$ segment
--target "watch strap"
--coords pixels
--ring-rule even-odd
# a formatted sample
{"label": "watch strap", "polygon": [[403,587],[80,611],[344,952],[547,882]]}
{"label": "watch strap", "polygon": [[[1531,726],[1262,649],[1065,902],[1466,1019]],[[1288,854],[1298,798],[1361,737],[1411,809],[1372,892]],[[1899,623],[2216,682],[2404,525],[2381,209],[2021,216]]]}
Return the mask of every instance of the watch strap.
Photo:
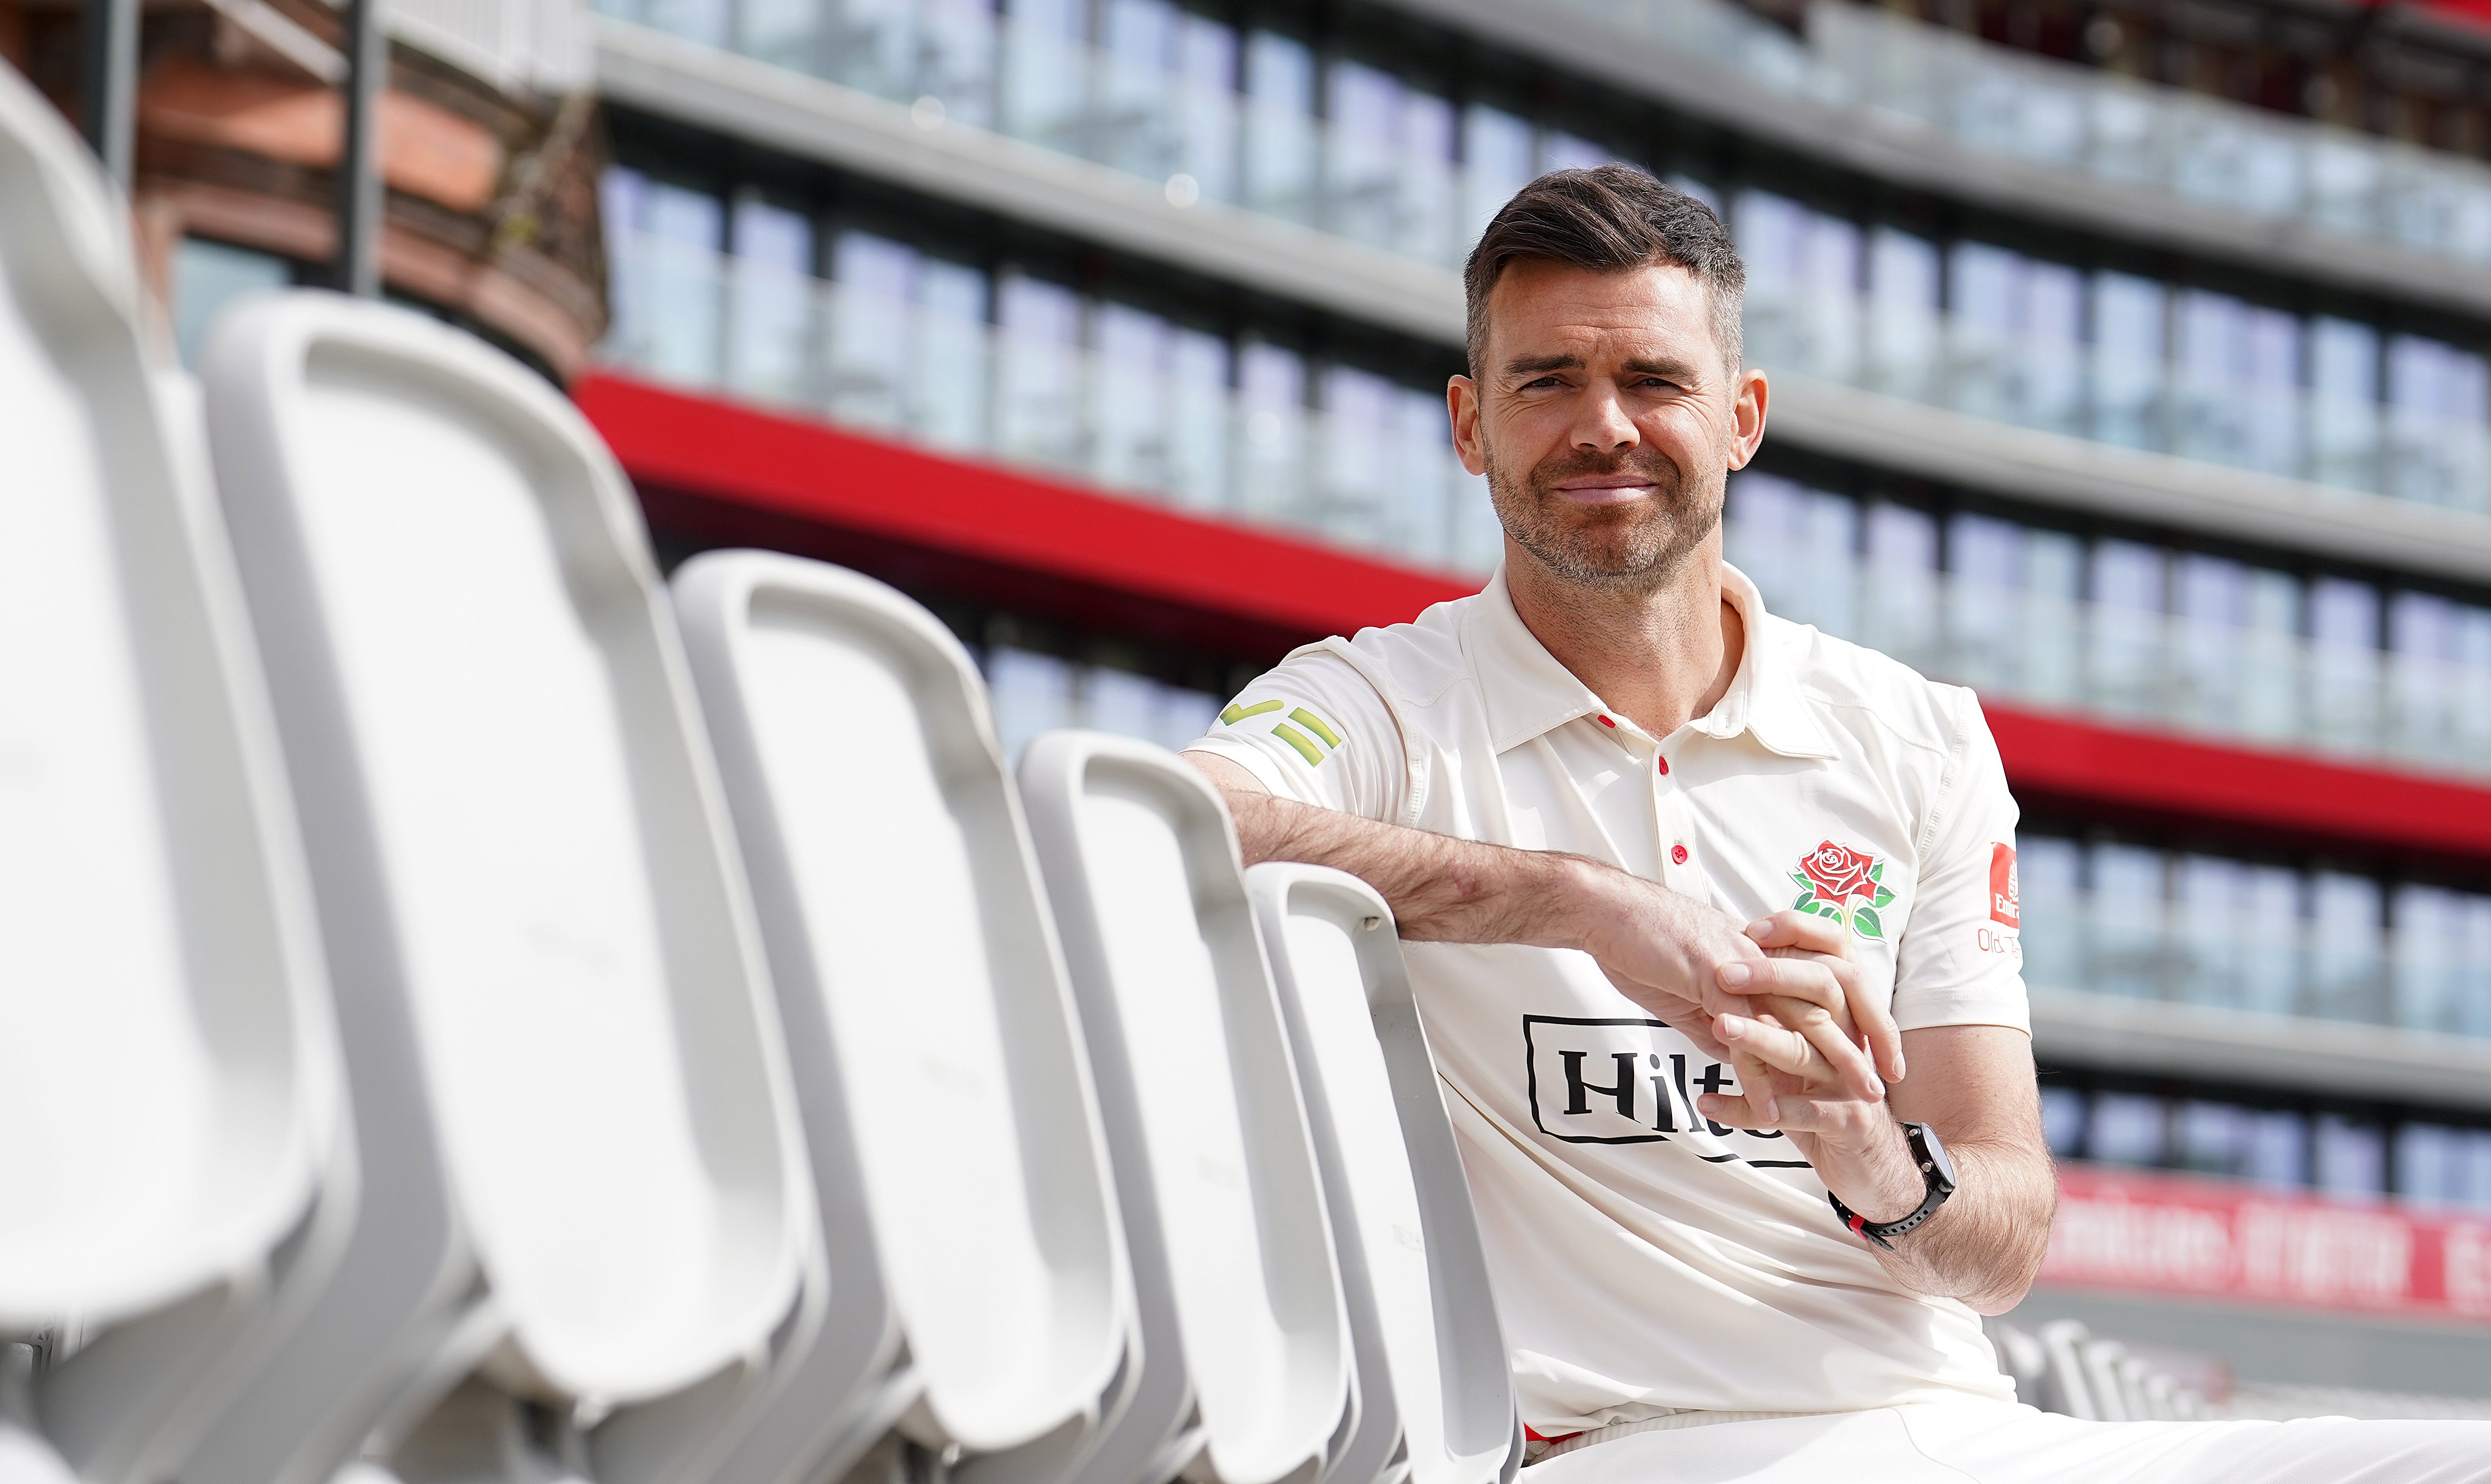
{"label": "watch strap", "polygon": [[1829,1189],[1828,1200],[1839,1219],[1850,1231],[1883,1249],[1892,1251],[1892,1239],[1913,1231],[1931,1217],[1953,1193],[1953,1185],[1941,1178],[1937,1164],[1923,1145],[1927,1125],[1909,1123],[1901,1124],[1912,1154],[1924,1178],[1924,1196],[1918,1208],[1891,1223],[1870,1223],[1850,1208]]}

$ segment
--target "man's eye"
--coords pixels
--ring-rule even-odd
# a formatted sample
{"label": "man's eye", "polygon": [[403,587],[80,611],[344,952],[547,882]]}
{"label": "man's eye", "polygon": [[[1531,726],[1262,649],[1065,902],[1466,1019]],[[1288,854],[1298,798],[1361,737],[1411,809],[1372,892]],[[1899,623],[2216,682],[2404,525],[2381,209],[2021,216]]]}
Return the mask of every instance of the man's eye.
{"label": "man's eye", "polygon": [[1552,374],[1537,378],[1524,384],[1520,390],[1530,390],[1543,388],[1551,388],[1558,385],[1558,378]]}

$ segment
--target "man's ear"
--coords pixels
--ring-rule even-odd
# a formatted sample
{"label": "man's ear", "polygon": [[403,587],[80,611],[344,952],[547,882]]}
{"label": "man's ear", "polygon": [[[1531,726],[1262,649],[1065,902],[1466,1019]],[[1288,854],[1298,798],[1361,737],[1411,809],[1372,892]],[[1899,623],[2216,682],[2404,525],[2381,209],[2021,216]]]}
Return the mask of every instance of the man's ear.
{"label": "man's ear", "polygon": [[1744,368],[1736,377],[1733,388],[1732,435],[1728,468],[1733,471],[1743,470],[1753,459],[1761,446],[1764,434],[1769,394],[1768,379],[1760,369]]}
{"label": "man's ear", "polygon": [[1453,375],[1447,383],[1448,407],[1454,448],[1466,471],[1475,477],[1485,474],[1484,452],[1480,436],[1480,408],[1478,385],[1467,375]]}

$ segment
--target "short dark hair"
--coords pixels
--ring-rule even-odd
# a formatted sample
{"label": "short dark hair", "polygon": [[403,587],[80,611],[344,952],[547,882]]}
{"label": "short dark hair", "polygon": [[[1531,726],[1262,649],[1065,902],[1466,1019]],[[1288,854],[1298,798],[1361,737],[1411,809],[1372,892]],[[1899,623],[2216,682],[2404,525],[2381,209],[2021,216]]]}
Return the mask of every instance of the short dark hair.
{"label": "short dark hair", "polygon": [[1742,364],[1741,312],[1746,275],[1731,235],[1715,212],[1701,199],[1630,165],[1612,163],[1593,168],[1558,170],[1540,176],[1522,189],[1498,212],[1466,260],[1466,354],[1473,376],[1480,375],[1487,338],[1486,303],[1505,269],[1519,259],[1542,259],[1597,271],[1623,272],[1647,266],[1675,266],[1692,273],[1707,292],[1713,336],[1733,372]]}

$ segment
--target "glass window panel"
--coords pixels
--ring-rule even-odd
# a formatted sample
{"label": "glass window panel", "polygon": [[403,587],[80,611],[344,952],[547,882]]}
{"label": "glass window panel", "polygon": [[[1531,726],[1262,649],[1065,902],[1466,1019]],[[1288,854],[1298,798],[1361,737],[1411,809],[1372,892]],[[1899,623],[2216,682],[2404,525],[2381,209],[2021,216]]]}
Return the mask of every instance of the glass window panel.
{"label": "glass window panel", "polygon": [[2154,716],[2161,713],[2166,555],[2161,548],[2119,540],[2102,540],[2095,544],[2093,555],[2093,626],[2090,677],[2095,704],[2119,715]]}
{"label": "glass window panel", "polygon": [[2333,1114],[2322,1114],[2314,1120],[2311,1183],[2322,1190],[2336,1195],[2370,1196],[2384,1192],[2386,1185],[2386,1145],[2383,1132],[2377,1124]]}
{"label": "glass window panel", "polygon": [[1879,226],[1869,234],[1866,384],[1873,390],[1917,400],[1930,400],[1936,395],[1941,339],[1941,259],[1934,242],[1891,227]]}
{"label": "glass window panel", "polygon": [[2236,1104],[2191,1100],[2178,1103],[2173,1120],[2173,1162],[2178,1168],[2208,1175],[2235,1177],[2244,1173],[2256,1118],[2251,1111]]}
{"label": "glass window panel", "polygon": [[2456,1030],[2476,1036],[2491,1035],[2491,898],[2467,892],[2456,907],[2462,918],[2462,946],[2454,952],[2459,968],[2459,987],[2453,1012]]}
{"label": "glass window panel", "polygon": [[1169,426],[1173,421],[1168,401],[1174,386],[1168,374],[1174,332],[1162,316],[1124,305],[1105,303],[1097,307],[1096,349],[1089,419],[1099,437],[1096,477],[1111,486],[1155,492],[1167,490],[1171,483]]}
{"label": "glass window panel", "polygon": [[1324,411],[1318,511],[1313,512],[1321,529],[1339,539],[1370,548],[1390,548],[1399,543],[1402,511],[1395,508],[1395,473],[1402,452],[1391,436],[1397,417],[1396,388],[1386,378],[1336,364],[1325,370],[1322,386]]}
{"label": "glass window panel", "polygon": [[2301,1004],[2305,967],[2301,904],[2302,886],[2300,874],[2286,867],[2252,865],[2246,871],[2244,915],[2240,940],[2242,983],[2247,1008],[2277,1014],[2295,1013]]}
{"label": "glass window panel", "polygon": [[920,261],[911,392],[914,427],[938,447],[985,448],[991,436],[990,406],[994,374],[990,360],[993,338],[986,323],[989,279],[982,269],[929,257]]}
{"label": "glass window panel", "polygon": [[1800,324],[1803,331],[1798,366],[1829,379],[1850,382],[1859,375],[1862,235],[1856,222],[1820,213],[1808,213],[1800,265]]}
{"label": "glass window panel", "polygon": [[1399,206],[1394,242],[1395,249],[1421,259],[1458,268],[1469,240],[1460,234],[1461,205],[1454,172],[1456,113],[1451,100],[1405,84],[1401,94],[1399,151]]}
{"label": "glass window panel", "polygon": [[1724,559],[1755,584],[1769,611],[1800,622],[1796,608],[1803,603],[1796,537],[1802,523],[1804,503],[1802,487],[1793,480],[1768,474],[1745,472],[1730,476],[1724,518]]}
{"label": "glass window panel", "polygon": [[1866,586],[1861,594],[1863,642],[1917,666],[1929,669],[1938,637],[1938,531],[1934,517],[1926,510],[1881,501],[1870,506],[1866,518]]}
{"label": "glass window panel", "polygon": [[914,309],[920,255],[912,247],[853,230],[836,239],[833,272],[839,286],[833,314],[827,396],[831,412],[844,420],[874,427],[905,429],[912,425],[910,403],[919,346]]}
{"label": "glass window panel", "polygon": [[1088,441],[1082,418],[1081,301],[1069,287],[1016,274],[1003,279],[998,297],[1001,393],[998,410],[999,452],[1060,469],[1082,469]]}
{"label": "glass window panel", "polygon": [[1061,658],[1015,648],[996,647],[986,654],[985,671],[999,738],[1007,760],[1015,766],[1026,744],[1040,733],[1077,725],[1074,666]]}
{"label": "glass window panel", "polygon": [[1187,11],[1177,18],[1173,95],[1166,101],[1169,126],[1175,130],[1177,167],[1194,178],[1204,199],[1234,202],[1239,194],[1239,102],[1237,92],[1239,46],[1235,28]]}
{"label": "glass window panel", "polygon": [[1101,94],[1084,109],[1083,136],[1061,143],[1146,180],[1164,181],[1184,167],[1182,137],[1172,127],[1171,107],[1182,89],[1172,69],[1182,14],[1167,0],[1106,0],[1099,13],[1099,44],[1093,86]]}
{"label": "glass window panel", "polygon": [[2491,1131],[2474,1130],[2463,1136],[2464,1149],[2455,1186],[2460,1193],[2454,1199],[2475,1209],[2491,1209]]}
{"label": "glass window panel", "polygon": [[1327,225],[1338,235],[1388,250],[1397,247],[1400,87],[1398,80],[1379,70],[1349,61],[1337,61],[1328,71],[1330,101],[1328,140],[1332,155],[1329,183],[1332,199]]}
{"label": "glass window panel", "polygon": [[2103,272],[2093,276],[2094,437],[2102,441],[2142,450],[2164,447],[2163,420],[2160,413],[2164,369],[2166,297],[2162,284],[2125,274]]}
{"label": "glass window panel", "polygon": [[2236,729],[2249,662],[2247,618],[2249,568],[2238,562],[2193,553],[2180,554],[2173,570],[2173,608],[2179,622],[2172,626],[2173,697],[2178,718],[2202,729],[2222,732]]}
{"label": "glass window panel", "polygon": [[1785,366],[1803,367],[1809,345],[1804,298],[1807,243],[1810,233],[1810,213],[1794,201],[1765,191],[1744,190],[1738,195],[1733,218],[1734,234],[1748,275],[1744,315],[1745,357],[1750,364],[1773,369]]}
{"label": "glass window panel", "polygon": [[2328,1018],[2374,1022],[2386,1019],[2384,998],[2384,947],[2381,917],[2383,893],[2380,884],[2372,878],[2321,870],[2311,878],[2310,955],[2311,959],[2310,1012]]}
{"label": "glass window panel", "polygon": [[2017,876],[2022,921],[2023,977],[2035,989],[2085,989],[2091,987],[2081,968],[2083,896],[2080,889],[2082,848],[2077,841],[2057,836],[2025,834],[2018,838]]}
{"label": "glass window panel", "polygon": [[1954,244],[1949,254],[1949,299],[1951,342],[1949,347],[1948,402],[1958,410],[1995,422],[2016,421],[2017,398],[2020,261],[2017,253],[1987,244],[1966,241]]}
{"label": "glass window panel", "polygon": [[2388,487],[2396,496],[2430,504],[2479,509],[2491,496],[2483,487],[2486,471],[2479,429],[2491,408],[2486,408],[2484,361],[2478,355],[2432,338],[2403,335],[2388,340],[2386,359],[2389,422]]}
{"label": "glass window panel", "polygon": [[1246,202],[1255,210],[1314,225],[1315,132],[1314,125],[1315,69],[1311,49],[1298,40],[1258,28],[1250,34],[1246,45]]}
{"label": "glass window panel", "polygon": [[1208,693],[1182,687],[1162,685],[1158,695],[1158,734],[1155,740],[1172,750],[1179,750],[1209,732],[1222,707],[1220,699]]}
{"label": "glass window panel", "polygon": [[2379,336],[2371,326],[2321,315],[2310,326],[2311,402],[2309,477],[2316,481],[2347,489],[2373,490],[2379,488]]}
{"label": "glass window panel", "polygon": [[1157,742],[1160,735],[1159,695],[1162,686],[1148,678],[1123,670],[1099,666],[1083,667],[1079,688],[1080,726]]}
{"label": "glass window panel", "polygon": [[2075,705],[2081,694],[2083,682],[2084,627],[2081,603],[2086,554],[2081,539],[2064,533],[2036,529],[2027,532],[2025,543],[2026,621],[2021,667],[2023,694],[2035,701],[2055,705]]}
{"label": "glass window panel", "polygon": [[748,397],[791,403],[809,400],[808,362],[815,330],[812,223],[806,216],[752,197],[737,201],[732,218],[733,257],[729,285],[728,385]]}
{"label": "glass window panel", "polygon": [[642,366],[659,378],[703,386],[715,386],[719,379],[722,322],[722,279],[717,255],[722,245],[725,215],[722,201],[712,193],[644,177],[637,189],[626,192],[638,209],[636,253],[643,267],[635,294]]}
{"label": "glass window panel", "polygon": [[1533,130],[1527,122],[1507,111],[1481,104],[1472,104],[1463,110],[1462,140],[1465,243],[1475,242],[1499,209],[1535,177]]}
{"label": "glass window panel", "polygon": [[2106,1163],[2147,1167],[2162,1165],[2168,1153],[2168,1115],[2164,1099],[2151,1095],[2122,1092],[2101,1092],[2094,1096],[2087,1152],[2090,1158]]}
{"label": "glass window panel", "polygon": [[730,37],[730,0],[641,0],[648,24],[657,29],[714,47],[726,47]]}
{"label": "glass window panel", "polygon": [[2153,1000],[2163,996],[2166,888],[2163,853],[2148,847],[2104,842],[2094,847],[2090,857],[2092,883],[2089,946],[2090,976],[2086,987],[2100,993]]}
{"label": "glass window panel", "polygon": [[2016,693],[2021,691],[2020,662],[2025,647],[2024,542],[2027,529],[2017,523],[1971,513],[1951,516],[1948,527],[1947,641],[1941,672],[1978,690]]}
{"label": "glass window panel", "polygon": [[2442,1125],[2410,1121],[2397,1128],[2394,1145],[2397,1194],[2410,1201],[2434,1204],[2452,1204],[2462,1200],[2464,1146],[2461,1131]]}
{"label": "glass window panel", "polygon": [[1452,451],[1444,401],[1440,394],[1398,386],[1394,387],[1392,441],[1397,450],[1393,473],[1405,556],[1421,564],[1455,569],[1460,557],[1453,504],[1462,489],[1461,471]]}
{"label": "glass window panel", "polygon": [[1242,508],[1258,518],[1290,519],[1302,487],[1307,451],[1304,446],[1305,365],[1296,352],[1256,341],[1246,346],[1240,357],[1240,403],[1245,417],[1241,451]]}
{"label": "glass window panel", "polygon": [[2063,1158],[2077,1157],[2082,1149],[2086,1128],[2087,1098],[2082,1091],[2069,1088],[2044,1085],[2039,1093],[2046,1144],[2052,1153]]}
{"label": "glass window panel", "polygon": [[1184,505],[1200,509],[1224,509],[1231,501],[1231,432],[1228,344],[1222,337],[1180,327],[1171,334],[1168,391],[1170,415],[1169,488]]}
{"label": "glass window panel", "polygon": [[2320,742],[2341,750],[2362,752],[2374,747],[2379,737],[2381,716],[2380,595],[2370,584],[2323,577],[2310,585],[2312,728]]}
{"label": "glass window panel", "polygon": [[2248,867],[2242,861],[2224,858],[2188,854],[2178,857],[2175,871],[2174,932],[2178,949],[2176,998],[2194,1003],[2242,1008],[2251,1003],[2245,978],[2244,934],[2249,930]]}
{"label": "glass window panel", "polygon": [[2308,1179],[2308,1123],[2301,1115],[2286,1111],[2271,1111],[2252,1115],[2243,1176],[2253,1182],[2271,1187],[2289,1188],[2304,1185]]}
{"label": "glass window panel", "polygon": [[2074,268],[2027,257],[2019,262],[2016,365],[2012,376],[2011,393],[2014,420],[2026,425],[2074,436],[2081,434],[2084,377],[2082,358],[2083,277]]}
{"label": "glass window panel", "polygon": [[2396,887],[2391,898],[2394,917],[2392,976],[2395,1024],[2425,1031],[2452,1031],[2461,1029],[2467,926],[2464,898],[2458,893],[2431,886],[2405,884]]}

